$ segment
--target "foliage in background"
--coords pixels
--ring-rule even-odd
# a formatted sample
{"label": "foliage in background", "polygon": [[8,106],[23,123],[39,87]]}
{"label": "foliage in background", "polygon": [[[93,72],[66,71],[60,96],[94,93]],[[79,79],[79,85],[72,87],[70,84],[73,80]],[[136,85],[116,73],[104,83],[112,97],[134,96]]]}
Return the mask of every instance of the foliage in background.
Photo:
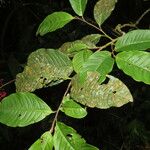
{"label": "foliage in background", "polygon": [[[77,17],[62,11],[53,13],[47,16],[39,26],[36,34],[42,36],[50,32],[53,32],[63,27],[70,22],[74,20],[80,21],[94,28],[98,31],[96,34],[90,34],[76,41],[64,43],[59,49],[49,49],[43,48],[31,53],[23,72],[18,74],[16,78],[16,93],[10,95],[4,98],[0,104],[0,122],[12,127],[20,127],[29,125],[38,122],[50,114],[55,113],[55,115],[50,130],[44,133],[29,149],[32,150],[50,150],[54,148],[57,150],[63,149],[76,150],[80,149],[91,150],[96,150],[96,147],[86,143],[86,142],[73,128],[68,126],[61,122],[57,121],[58,115],[61,110],[63,112],[68,116],[79,119],[84,117],[88,114],[85,107],[104,109],[112,107],[120,107],[123,105],[133,101],[133,97],[128,88],[121,80],[116,77],[109,75],[113,69],[115,64],[126,74],[132,77],[136,81],[140,81],[150,85],[150,53],[147,51],[150,46],[150,29],[138,29],[125,33],[121,30],[127,26],[132,27],[136,27],[140,20],[133,24],[126,24],[117,26],[115,30],[121,35],[114,38],[111,37],[103,30],[102,25],[111,14],[114,9],[117,2],[116,0],[99,0],[95,5],[93,13],[96,23],[94,24],[84,18],[84,12],[87,4],[87,0],[70,0],[71,7],[77,15]],[[46,103],[35,95],[31,93],[37,89],[57,85],[65,80],[70,80],[67,89],[57,110],[53,111]],[[106,38],[110,41],[105,44],[99,46],[99,42],[104,38]],[[135,123],[133,122],[128,128],[134,128]],[[137,134],[135,131],[133,135]]]}

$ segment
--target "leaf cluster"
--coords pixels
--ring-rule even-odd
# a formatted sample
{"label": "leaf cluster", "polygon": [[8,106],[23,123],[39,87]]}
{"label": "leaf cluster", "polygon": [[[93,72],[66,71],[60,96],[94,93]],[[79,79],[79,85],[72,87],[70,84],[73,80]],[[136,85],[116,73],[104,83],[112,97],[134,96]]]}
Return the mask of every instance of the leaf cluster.
{"label": "leaf cluster", "polygon": [[[131,76],[135,81],[142,82],[146,84],[150,84],[150,54],[148,50],[150,47],[150,29],[138,29],[130,31],[126,33],[122,32],[121,27],[119,29],[121,35],[114,39],[102,29],[102,25],[111,14],[115,8],[116,0],[98,0],[93,11],[94,18],[97,25],[91,23],[84,18],[84,14],[88,0],[69,0],[72,8],[77,16],[75,16],[63,11],[53,13],[47,16],[39,26],[36,35],[44,36],[46,34],[60,29],[73,20],[77,20],[83,22],[89,26],[97,29],[98,33],[88,35],[76,41],[64,43],[59,49],[48,49],[42,48],[32,52],[28,58],[27,64],[24,69],[24,71],[16,76],[16,93],[10,95],[3,99],[3,100],[0,104],[0,122],[12,127],[23,127],[38,122],[47,116],[56,113],[49,132],[47,131],[28,149],[33,150],[51,150],[54,148],[57,150],[80,150],[78,149],[87,150],[97,150],[98,148],[89,144],[72,128],[57,120],[60,110],[68,116],[79,119],[83,118],[88,114],[86,108],[87,107],[103,109],[107,109],[111,107],[120,107],[130,102],[133,102],[133,97],[127,86],[119,79],[110,74],[114,68],[114,64],[127,75]],[[65,80],[70,80],[68,87],[57,110],[53,111],[47,104],[33,93],[37,89],[57,85]],[[109,42],[102,46],[98,46],[99,41],[103,38],[107,38]],[[111,45],[111,49],[107,48]]]}

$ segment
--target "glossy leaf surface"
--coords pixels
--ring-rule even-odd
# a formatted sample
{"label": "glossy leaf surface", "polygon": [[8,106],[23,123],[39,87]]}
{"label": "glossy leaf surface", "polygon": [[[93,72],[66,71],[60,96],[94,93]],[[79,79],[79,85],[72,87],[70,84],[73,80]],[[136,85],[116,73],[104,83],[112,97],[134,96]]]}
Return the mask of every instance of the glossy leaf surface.
{"label": "glossy leaf surface", "polygon": [[79,118],[84,118],[87,114],[86,110],[77,103],[71,99],[67,96],[63,99],[62,108],[61,106],[61,111],[65,113],[67,115],[71,117],[81,119]]}
{"label": "glossy leaf surface", "polygon": [[127,75],[131,76],[134,80],[138,81],[142,81],[147,84],[150,84],[150,54],[149,52],[137,51],[130,51],[126,52],[123,52],[119,53],[116,57],[117,66],[124,71]]}
{"label": "glossy leaf surface", "polygon": [[55,12],[47,16],[39,26],[39,27],[36,34],[40,34],[42,36],[50,32],[52,32],[63,27],[68,23],[74,19],[74,17],[68,13],[64,12]]}
{"label": "glossy leaf surface", "polygon": [[[95,71],[100,73],[101,79],[100,78],[101,82],[104,81],[105,78],[108,73],[111,72],[112,69],[114,64],[114,60],[111,56],[111,53],[107,51],[98,51],[94,53],[90,56],[89,57],[85,62],[80,69],[80,72],[84,74],[84,73],[89,72],[95,72]],[[76,65],[78,65],[77,63]]]}
{"label": "glossy leaf surface", "polygon": [[24,70],[23,72],[18,74],[16,80],[16,90],[19,91],[33,91],[40,88],[54,85],[59,83],[63,81],[64,80],[68,79],[73,70],[72,65],[72,63],[68,56],[61,52],[53,49],[40,49],[30,54],[30,55],[28,59],[27,65]]}
{"label": "glossy leaf surface", "polygon": [[58,121],[55,128],[54,139],[54,144],[55,150],[97,150],[99,149],[95,147],[86,143],[86,142],[74,129],[68,126],[63,123],[59,122]]}
{"label": "glossy leaf surface", "polygon": [[145,50],[149,48],[150,48],[150,30],[134,30],[132,31],[131,31],[127,33],[118,39],[118,40],[115,45],[115,48],[117,52],[122,51],[130,51],[134,50],[132,51],[139,50]]}
{"label": "glossy leaf surface", "polygon": [[86,6],[88,0],[69,0],[70,3],[73,9],[77,15],[82,16],[83,16]]}
{"label": "glossy leaf surface", "polygon": [[50,132],[48,131],[44,133],[38,140],[33,143],[29,149],[30,150],[53,150],[53,138]]}
{"label": "glossy leaf surface", "polygon": [[83,65],[88,59],[92,54],[92,51],[88,50],[85,50],[78,52],[74,57],[72,61],[73,65],[73,67],[76,73],[79,73],[80,72],[82,67],[83,67]]}
{"label": "glossy leaf surface", "polygon": [[15,127],[19,126],[20,127],[26,126],[40,121],[46,117],[46,116],[51,114],[52,113],[53,113],[49,106],[47,104],[34,94],[27,92],[18,92],[20,93],[15,93],[8,96],[4,98],[2,102],[0,104],[0,122],[7,125],[8,126]]}

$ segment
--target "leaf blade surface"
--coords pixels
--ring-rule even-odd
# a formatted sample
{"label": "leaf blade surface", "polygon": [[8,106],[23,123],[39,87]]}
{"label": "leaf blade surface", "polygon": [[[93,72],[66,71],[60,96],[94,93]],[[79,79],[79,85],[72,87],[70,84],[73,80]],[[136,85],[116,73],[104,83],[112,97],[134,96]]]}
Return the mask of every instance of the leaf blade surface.
{"label": "leaf blade surface", "polygon": [[87,150],[97,150],[99,149],[89,144],[87,144],[85,140],[78,134],[76,132],[74,129],[68,126],[63,123],[59,122],[58,121],[55,128],[54,139],[54,144],[55,150],[80,150],[78,149]]}
{"label": "leaf blade surface", "polygon": [[69,0],[70,3],[75,13],[80,16],[83,16],[87,3],[88,0]]}
{"label": "leaf blade surface", "polygon": [[126,74],[131,76],[134,80],[138,81],[142,81],[147,84],[150,84],[150,53],[141,51],[135,51],[137,52],[133,51],[125,51],[120,53],[116,56],[116,58],[117,66],[125,72]]}
{"label": "leaf blade surface", "polygon": [[39,26],[36,34],[38,35],[39,34],[42,36],[50,32],[52,32],[63,27],[68,23],[74,19],[74,17],[68,13],[64,12],[55,12],[47,16]]}
{"label": "leaf blade surface", "polygon": [[115,0],[99,0],[96,4],[94,8],[94,16],[95,20],[100,27],[106,19],[110,16],[112,11],[114,10],[116,2],[118,1]]}
{"label": "leaf blade surface", "polygon": [[147,29],[143,30],[139,29],[138,30],[134,30],[127,33],[118,39],[115,45],[115,50],[118,52],[122,51],[126,51],[145,50],[149,48],[150,48],[150,30],[145,30]]}
{"label": "leaf blade surface", "polygon": [[18,92],[20,93],[15,93],[8,96],[4,98],[2,102],[0,104],[0,122],[12,127],[17,127],[17,126],[21,127],[25,126],[38,122],[46,117],[46,116],[51,114],[52,113],[53,113],[49,106],[47,104],[34,94],[27,92]]}

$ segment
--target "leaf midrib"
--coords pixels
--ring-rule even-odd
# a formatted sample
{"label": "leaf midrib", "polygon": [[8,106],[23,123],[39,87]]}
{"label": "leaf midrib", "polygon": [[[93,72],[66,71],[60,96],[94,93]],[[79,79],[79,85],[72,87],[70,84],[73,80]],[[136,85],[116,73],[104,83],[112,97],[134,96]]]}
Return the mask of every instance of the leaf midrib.
{"label": "leaf midrib", "polygon": [[[123,49],[127,47],[133,46],[139,44],[149,43],[150,41],[150,40],[148,41],[140,41],[137,43],[132,43],[128,45],[121,47],[117,48],[116,46],[116,50]],[[121,44],[120,42],[119,44]]]}
{"label": "leaf midrib", "polygon": [[69,143],[69,144],[72,149],[72,150],[76,150],[71,143],[67,140],[65,136],[57,124],[57,128],[59,129],[59,132],[62,136],[64,140],[68,143]]}
{"label": "leaf midrib", "polygon": [[125,60],[121,58],[117,58],[120,59],[122,61],[127,63],[128,65],[129,63],[133,66],[137,66],[136,67],[145,71],[146,71],[150,72],[150,70],[147,70],[149,69],[139,67],[139,65],[137,65],[129,61]]}

